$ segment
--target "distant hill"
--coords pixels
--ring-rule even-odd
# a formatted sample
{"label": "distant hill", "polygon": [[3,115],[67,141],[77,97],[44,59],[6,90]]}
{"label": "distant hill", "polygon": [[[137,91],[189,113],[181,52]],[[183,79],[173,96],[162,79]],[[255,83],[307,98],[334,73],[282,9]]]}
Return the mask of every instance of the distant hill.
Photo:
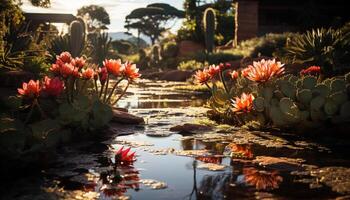
{"label": "distant hill", "polygon": [[[109,35],[112,39],[113,40],[127,40],[134,43],[136,40],[137,42],[137,37],[136,37],[133,35],[129,35],[123,32],[110,32],[108,33]],[[147,36],[141,35],[141,40],[144,40],[147,44],[151,44],[151,42],[150,40]]]}

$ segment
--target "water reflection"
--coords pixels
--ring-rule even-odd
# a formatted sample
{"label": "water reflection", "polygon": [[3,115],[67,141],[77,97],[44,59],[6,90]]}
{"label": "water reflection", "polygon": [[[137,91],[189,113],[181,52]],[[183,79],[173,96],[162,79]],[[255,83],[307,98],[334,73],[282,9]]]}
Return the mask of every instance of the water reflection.
{"label": "water reflection", "polygon": [[99,173],[94,173],[89,178],[88,176],[89,183],[84,186],[84,190],[87,192],[91,191],[100,193],[100,199],[114,199],[117,197],[125,196],[123,195],[129,190],[133,190],[138,191],[140,187],[139,184],[140,179],[139,175],[139,171],[131,165],[124,166],[120,165],[114,163],[112,159],[109,159],[109,166],[107,166]]}
{"label": "water reflection", "polygon": [[233,143],[230,143],[227,147],[231,152],[231,157],[238,157],[242,158],[251,159],[253,158],[253,154],[251,150],[251,146],[249,145],[241,145]]}
{"label": "water reflection", "polygon": [[275,171],[269,172],[264,170],[260,170],[250,167],[243,169],[244,179],[247,184],[253,186],[258,190],[270,190],[279,188],[280,183],[284,180],[283,179],[279,174],[277,171]]}
{"label": "water reflection", "polygon": [[225,150],[226,146],[226,144],[215,142],[204,142],[204,141],[191,138],[192,139],[187,139],[181,140],[181,144],[183,149],[186,150],[198,150],[205,149],[215,154],[217,154],[222,155]]}
{"label": "water reflection", "polygon": [[222,158],[224,157],[217,155],[213,156],[199,156],[194,159],[207,163],[220,164],[222,162]]}

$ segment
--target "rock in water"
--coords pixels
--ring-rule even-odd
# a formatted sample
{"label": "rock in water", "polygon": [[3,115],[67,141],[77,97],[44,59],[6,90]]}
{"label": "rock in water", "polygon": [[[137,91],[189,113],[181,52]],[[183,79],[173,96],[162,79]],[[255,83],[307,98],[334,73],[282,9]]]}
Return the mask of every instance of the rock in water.
{"label": "rock in water", "polygon": [[209,126],[197,124],[193,124],[187,123],[183,125],[178,125],[170,128],[170,131],[177,132],[181,133],[179,134],[185,134],[183,135],[194,133],[205,132],[210,131],[213,129]]}
{"label": "rock in water", "polygon": [[113,117],[111,121],[114,122],[124,124],[144,124],[144,119],[141,117],[136,116],[126,112],[115,109],[113,109]]}

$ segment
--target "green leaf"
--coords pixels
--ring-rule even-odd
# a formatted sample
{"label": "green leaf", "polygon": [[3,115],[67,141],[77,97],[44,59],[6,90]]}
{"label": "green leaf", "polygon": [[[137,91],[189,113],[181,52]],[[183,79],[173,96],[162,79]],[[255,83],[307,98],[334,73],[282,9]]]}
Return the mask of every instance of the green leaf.
{"label": "green leaf", "polygon": [[40,121],[30,125],[30,127],[32,131],[34,137],[38,139],[45,139],[50,133],[59,129],[60,129],[60,126],[57,120],[50,119],[47,119]]}
{"label": "green leaf", "polygon": [[4,105],[5,106],[10,109],[16,110],[19,109],[22,104],[22,98],[15,96],[10,96],[5,100],[3,101]]}
{"label": "green leaf", "polygon": [[92,107],[92,117],[90,121],[90,123],[94,129],[96,129],[104,126],[108,124],[108,122],[112,119],[113,115],[112,109],[109,105],[101,103],[100,101],[95,101]]}

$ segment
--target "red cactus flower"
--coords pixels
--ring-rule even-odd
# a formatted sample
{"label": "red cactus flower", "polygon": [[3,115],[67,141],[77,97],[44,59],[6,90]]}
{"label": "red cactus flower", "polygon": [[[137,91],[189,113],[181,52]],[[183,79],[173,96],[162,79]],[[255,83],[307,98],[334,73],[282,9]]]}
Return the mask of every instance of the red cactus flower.
{"label": "red cactus flower", "polygon": [[115,157],[115,163],[118,164],[125,165],[129,165],[133,163],[136,159],[135,158],[135,152],[129,154],[129,153],[131,149],[130,147],[124,150],[123,151],[124,147],[122,147],[116,152]]}
{"label": "red cactus flower", "polygon": [[254,61],[253,64],[248,66],[249,70],[245,70],[243,76],[253,81],[261,83],[262,82],[266,82],[275,76],[278,76],[284,73],[284,70],[283,65],[285,65],[280,63],[282,62],[276,62],[275,59],[271,60],[267,60],[263,59],[261,61],[257,62]]}
{"label": "red cactus flower", "polygon": [[199,70],[195,72],[197,73],[194,75],[195,78],[198,83],[203,84],[209,81],[210,80],[210,76],[208,72],[208,69],[204,69],[203,71]]}
{"label": "red cactus flower", "polygon": [[62,77],[66,78],[72,75],[73,75],[73,74],[75,70],[75,68],[72,64],[68,63],[64,63],[66,64],[62,64],[60,67],[60,73]]}
{"label": "red cactus flower", "polygon": [[279,175],[277,171],[269,172],[261,170],[259,170],[249,167],[251,168],[247,168],[243,169],[244,178],[245,182],[249,185],[255,186],[257,190],[270,190],[274,189],[279,188],[280,183],[283,181],[283,178]]}
{"label": "red cactus flower", "polygon": [[312,75],[316,76],[320,74],[321,72],[321,68],[318,66],[311,66],[306,69],[304,69],[300,71],[300,75]]}
{"label": "red cactus flower", "polygon": [[45,75],[44,80],[43,90],[47,95],[56,97],[60,95],[62,92],[64,88],[64,82],[59,79],[58,77],[52,78],[52,79],[46,76]]}
{"label": "red cactus flower", "polygon": [[250,112],[252,110],[253,106],[253,104],[254,96],[251,94],[242,93],[241,97],[236,97],[235,100],[232,100],[233,112]]}
{"label": "red cactus flower", "polygon": [[52,64],[51,68],[50,66],[50,71],[54,73],[56,75],[60,74],[60,65],[58,64]]}
{"label": "red cactus flower", "polygon": [[136,68],[136,64],[133,64],[129,62],[126,62],[124,65],[123,75],[129,80],[132,81],[140,77],[141,76],[138,72],[139,70],[140,69]]}
{"label": "red cactus flower", "polygon": [[220,66],[218,65],[219,66],[212,65],[210,67],[209,65],[208,73],[210,77],[211,78],[215,77],[220,71]]}
{"label": "red cactus flower", "polygon": [[72,59],[72,57],[70,53],[68,52],[63,52],[58,56],[56,56],[56,59],[63,62],[64,63],[70,63]]}
{"label": "red cactus flower", "polygon": [[39,81],[30,80],[28,83],[23,82],[22,87],[17,89],[19,94],[25,97],[30,98],[37,98],[39,95],[41,89]]}
{"label": "red cactus flower", "polygon": [[107,68],[105,67],[101,67],[103,68],[99,68],[98,71],[99,79],[102,85],[103,84],[104,84],[107,78],[108,72],[107,73]]}
{"label": "red cactus flower", "polygon": [[225,63],[220,63],[219,66],[220,70],[224,70],[229,68],[232,66],[230,65],[232,64],[228,63],[223,64]]}
{"label": "red cactus flower", "polygon": [[86,60],[84,58],[80,57],[81,58],[77,57],[76,58],[71,60],[72,65],[78,68],[79,69],[80,69],[85,66]]}
{"label": "red cactus flower", "polygon": [[120,59],[116,60],[112,59],[107,60],[107,58],[103,63],[104,67],[106,67],[107,71],[112,74],[117,77],[118,76],[120,76],[123,70],[123,67]]}
{"label": "red cactus flower", "polygon": [[82,78],[85,79],[89,80],[93,78],[94,78],[95,71],[91,68],[86,68],[88,69],[83,69],[82,72]]}
{"label": "red cactus flower", "polygon": [[234,80],[238,78],[239,76],[238,72],[235,70],[233,70],[230,74],[231,78]]}
{"label": "red cactus flower", "polygon": [[251,70],[249,69],[251,68],[245,68],[241,70],[241,73],[243,77],[247,77]]}

